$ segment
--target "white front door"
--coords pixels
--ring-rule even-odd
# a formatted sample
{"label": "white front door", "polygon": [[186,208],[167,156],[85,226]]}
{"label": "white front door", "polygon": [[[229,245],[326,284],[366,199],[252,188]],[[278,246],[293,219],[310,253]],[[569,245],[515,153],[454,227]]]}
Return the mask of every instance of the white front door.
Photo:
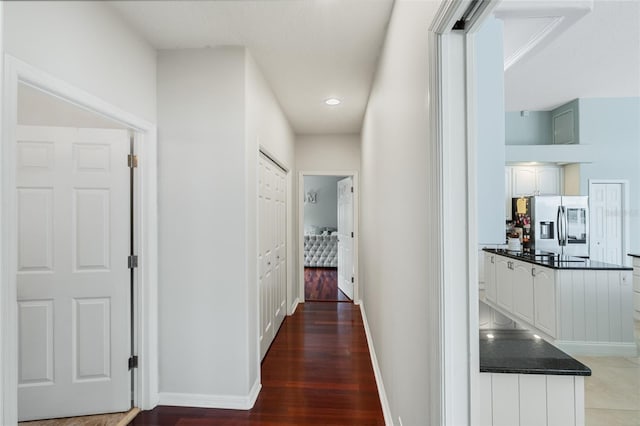
{"label": "white front door", "polygon": [[353,231],[353,181],[352,177],[348,177],[337,182],[338,201],[338,287],[347,297],[353,300],[354,294],[354,285],[353,280],[354,276],[353,263],[353,240],[354,236]]}
{"label": "white front door", "polygon": [[128,361],[130,350],[130,274],[127,263],[130,230],[129,213],[128,131],[118,130],[17,126],[18,263],[17,268],[19,358],[18,379],[19,419],[23,420],[62,417],[129,410],[131,401],[131,385]]}
{"label": "white front door", "polygon": [[622,198],[623,190],[621,183],[592,183],[590,187],[589,206],[590,204],[590,259],[615,264],[624,264],[623,247],[623,202]]}

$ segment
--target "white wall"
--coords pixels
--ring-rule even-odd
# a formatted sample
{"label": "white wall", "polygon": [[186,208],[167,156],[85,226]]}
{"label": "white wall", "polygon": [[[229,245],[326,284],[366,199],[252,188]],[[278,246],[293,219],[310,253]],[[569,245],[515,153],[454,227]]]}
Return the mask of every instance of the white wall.
{"label": "white wall", "polygon": [[428,224],[427,220],[429,161],[428,85],[429,81],[428,46],[428,28],[439,2],[395,1],[382,56],[378,67],[363,125],[361,173],[362,178],[360,259],[363,300],[393,419],[396,425],[400,416],[404,425],[426,424],[429,418],[429,383],[438,380],[429,369],[431,346],[437,343],[428,339],[428,288],[437,282],[425,265],[430,254],[427,249]]}
{"label": "white wall", "polygon": [[503,47],[503,21],[489,16],[475,36],[475,64],[477,117],[476,118],[477,134],[476,161],[477,197],[478,243],[483,244],[502,244],[505,240],[504,192],[505,184],[504,166],[505,162],[505,133]]}
{"label": "white wall", "polygon": [[4,2],[5,52],[19,59],[149,122],[156,122],[156,52],[124,22],[122,18],[106,3],[93,1],[67,1],[19,2]]}
{"label": "white wall", "polygon": [[324,176],[309,175],[304,177],[304,195],[311,191],[316,193],[316,203],[304,202],[304,226],[306,231],[308,226],[330,227],[337,228],[337,182],[344,177]]}
{"label": "white wall", "polygon": [[[287,168],[291,168],[294,160],[294,139],[289,124],[251,57],[243,47],[226,48],[161,51],[158,57],[158,71],[160,187],[160,381],[161,403],[184,402],[189,405],[223,406],[220,397],[240,404],[253,398],[259,379],[257,256],[257,162],[260,145]],[[183,364],[184,353],[189,353],[189,364]]]}
{"label": "white wall", "polygon": [[245,75],[246,129],[245,137],[247,166],[246,183],[247,221],[247,254],[246,261],[247,279],[249,283],[249,324],[250,328],[249,339],[250,369],[249,373],[250,383],[260,375],[260,359],[258,341],[258,311],[259,307],[257,277],[257,248],[258,244],[257,223],[257,206],[258,188],[257,179],[258,153],[260,148],[264,150],[282,166],[287,170],[287,213],[286,233],[287,237],[287,298],[289,306],[294,302],[297,280],[294,271],[295,259],[294,216],[293,192],[295,152],[294,135],[290,125],[279,104],[250,53],[246,51]]}
{"label": "white wall", "polygon": [[296,167],[298,171],[360,171],[360,135],[355,134],[353,135],[298,135],[296,138]]}
{"label": "white wall", "polygon": [[[164,393],[243,396],[248,394],[249,338],[248,290],[245,257],[247,253],[245,178],[245,53],[243,48],[218,48],[216,49],[162,51],[158,53],[159,190],[159,303],[160,381],[161,403]],[[189,354],[186,364],[184,354]]]}

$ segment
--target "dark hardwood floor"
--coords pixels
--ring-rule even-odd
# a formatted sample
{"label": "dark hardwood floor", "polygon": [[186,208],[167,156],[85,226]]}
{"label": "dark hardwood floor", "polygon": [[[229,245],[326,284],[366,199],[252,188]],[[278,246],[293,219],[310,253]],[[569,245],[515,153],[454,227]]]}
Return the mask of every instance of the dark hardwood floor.
{"label": "dark hardwood floor", "polygon": [[324,268],[304,267],[305,297],[305,301],[329,301],[348,302],[352,301],[338,288],[338,277],[337,268]]}
{"label": "dark hardwood floor", "polygon": [[174,407],[160,406],[151,411],[140,413],[130,425],[136,426],[163,425],[189,426],[228,425],[360,425],[365,426],[384,425],[384,421],[360,312],[358,306],[345,303],[326,303],[308,302],[298,306],[296,313],[285,320],[262,364],[262,389],[253,409],[248,411]]}

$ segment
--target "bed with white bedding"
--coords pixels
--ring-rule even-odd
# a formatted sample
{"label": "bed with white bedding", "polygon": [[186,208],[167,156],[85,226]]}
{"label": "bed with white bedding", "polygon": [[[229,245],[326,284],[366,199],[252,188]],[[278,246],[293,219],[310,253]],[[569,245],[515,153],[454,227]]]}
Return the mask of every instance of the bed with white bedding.
{"label": "bed with white bedding", "polygon": [[311,233],[305,233],[304,238],[304,267],[338,267],[338,236],[336,231],[326,230],[319,234]]}

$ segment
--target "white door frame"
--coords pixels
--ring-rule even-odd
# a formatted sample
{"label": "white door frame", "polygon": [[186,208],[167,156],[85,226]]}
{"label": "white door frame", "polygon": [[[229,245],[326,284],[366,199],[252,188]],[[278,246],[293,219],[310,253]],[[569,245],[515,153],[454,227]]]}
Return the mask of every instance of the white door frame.
{"label": "white door frame", "polygon": [[429,90],[430,152],[428,189],[431,201],[427,213],[430,220],[429,251],[428,267],[438,279],[430,286],[430,300],[426,303],[431,316],[426,331],[434,343],[429,362],[433,375],[430,381],[430,424],[456,425],[461,424],[475,424],[478,415],[479,365],[478,259],[476,166],[476,120],[477,114],[474,45],[475,34],[496,5],[497,1],[489,0],[471,25],[463,31],[452,31],[453,25],[471,4],[472,0],[455,0],[441,5],[429,28]]}
{"label": "white door frame", "polygon": [[359,276],[358,257],[359,235],[359,183],[357,171],[299,171],[298,188],[298,195],[297,199],[298,203],[298,283],[299,283],[297,300],[303,303],[305,302],[304,279],[304,176],[336,176],[352,177],[354,190],[353,203],[353,230],[354,234],[353,249],[354,289],[354,295],[353,300],[354,304],[358,305],[362,302],[359,293]]}
{"label": "white door frame", "polygon": [[0,423],[7,425],[17,424],[18,415],[17,396],[18,378],[17,328],[16,249],[17,245],[16,170],[15,124],[17,120],[17,92],[19,83],[26,84],[125,125],[135,132],[135,146],[140,161],[137,170],[134,190],[135,200],[134,212],[136,225],[135,238],[140,264],[134,275],[136,311],[133,327],[135,338],[135,352],[139,358],[139,366],[134,375],[134,404],[143,409],[153,408],[158,402],[157,271],[157,132],[155,125],[139,118],[9,55],[4,55],[4,67],[2,117],[2,144],[0,148],[2,169],[0,177],[2,207],[0,219],[2,233],[0,291],[1,344],[0,359],[0,391],[2,402],[0,414]]}
{"label": "white door frame", "polygon": [[[630,221],[630,198],[629,181],[625,179],[588,179],[588,192],[589,200],[591,199],[592,191],[592,185],[597,184],[622,184],[622,236],[623,240],[622,247],[623,251],[622,256],[624,265],[631,266],[632,260],[629,256],[625,255],[630,252],[630,239],[629,235]],[[591,225],[591,219],[589,219],[590,227]]]}

